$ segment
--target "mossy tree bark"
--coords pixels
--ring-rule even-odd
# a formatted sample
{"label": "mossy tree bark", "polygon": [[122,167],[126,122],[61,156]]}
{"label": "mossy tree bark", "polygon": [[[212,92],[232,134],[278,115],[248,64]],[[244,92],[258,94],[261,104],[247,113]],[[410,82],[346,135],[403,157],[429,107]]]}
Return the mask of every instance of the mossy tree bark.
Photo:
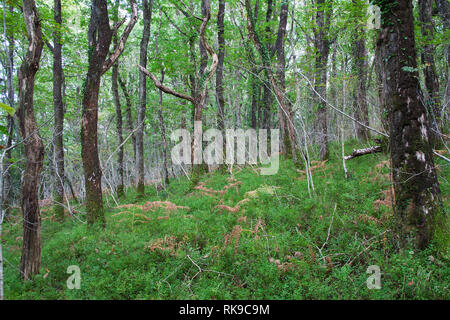
{"label": "mossy tree bark", "polygon": [[22,0],[23,10],[29,44],[27,53],[18,72],[19,94],[19,100],[17,113],[21,135],[24,140],[26,162],[26,166],[22,181],[21,194],[21,206],[23,217],[23,237],[22,254],[20,264],[20,270],[22,278],[28,279],[32,276],[40,272],[41,254],[41,221],[38,197],[38,191],[44,156],[44,146],[40,136],[34,114],[34,103],[33,99],[35,76],[39,68],[39,64],[44,43],[42,39],[42,34],[40,22],[34,0]]}
{"label": "mossy tree bark", "polygon": [[390,139],[390,149],[392,164],[392,172],[395,194],[395,214],[398,221],[398,234],[401,246],[406,247],[410,246],[421,249],[425,248],[431,240],[434,230],[434,219],[440,210],[440,191],[435,169],[430,142],[430,130],[425,107],[421,103],[421,92],[418,77],[414,33],[414,25],[411,0],[390,1],[382,0],[376,3],[381,9],[382,30],[377,43],[381,52],[383,63],[382,70],[385,75],[383,87],[386,107],[388,112]]}

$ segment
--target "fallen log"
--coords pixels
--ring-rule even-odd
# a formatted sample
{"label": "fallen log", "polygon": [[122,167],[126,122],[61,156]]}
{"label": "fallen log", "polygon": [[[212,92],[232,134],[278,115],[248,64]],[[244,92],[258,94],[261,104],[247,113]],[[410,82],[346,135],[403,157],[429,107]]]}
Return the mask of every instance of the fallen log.
{"label": "fallen log", "polygon": [[356,157],[368,154],[377,153],[382,152],[382,147],[380,146],[372,146],[372,147],[360,149],[354,149],[351,155],[346,156],[345,155],[344,160],[349,160]]}

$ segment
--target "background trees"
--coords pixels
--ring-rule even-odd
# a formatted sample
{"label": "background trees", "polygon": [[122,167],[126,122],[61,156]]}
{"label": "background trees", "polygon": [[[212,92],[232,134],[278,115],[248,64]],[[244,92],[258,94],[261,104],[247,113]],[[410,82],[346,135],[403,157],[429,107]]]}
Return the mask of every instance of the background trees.
{"label": "background trees", "polygon": [[[17,108],[17,116],[5,115],[0,122],[2,145],[9,151],[5,153],[2,192],[4,209],[20,205],[24,215],[24,255],[23,272],[27,275],[39,272],[39,199],[54,204],[54,214],[62,219],[66,215],[84,222],[105,222],[103,210],[117,204],[129,188],[136,188],[139,197],[143,197],[146,186],[189,174],[190,168],[171,164],[170,151],[174,143],[167,137],[178,127],[194,128],[194,121],[200,121],[205,128],[280,128],[283,137],[282,154],[301,170],[309,168],[312,159],[324,160],[342,156],[330,153],[329,144],[355,138],[362,147],[370,147],[389,136],[400,229],[417,239],[416,246],[424,248],[431,238],[432,212],[438,208],[439,190],[433,159],[433,149],[447,150],[449,85],[448,74],[448,2],[438,0],[400,1],[397,8],[389,1],[382,1],[383,28],[370,28],[368,22],[374,19],[367,2],[362,0],[272,1],[249,0],[243,1],[178,1],[172,0],[110,1],[38,0],[36,10],[32,1],[7,1],[2,9],[2,65],[1,100],[6,105]],[[400,14],[401,22],[391,18],[393,12]]]}

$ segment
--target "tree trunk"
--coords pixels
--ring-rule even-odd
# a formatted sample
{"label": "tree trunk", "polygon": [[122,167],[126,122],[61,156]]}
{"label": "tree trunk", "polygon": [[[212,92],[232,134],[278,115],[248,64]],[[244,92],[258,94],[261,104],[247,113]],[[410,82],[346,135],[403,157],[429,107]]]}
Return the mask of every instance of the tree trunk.
{"label": "tree trunk", "polygon": [[[136,170],[137,174],[136,179],[138,197],[144,196],[145,190],[144,153],[143,142],[145,126],[145,113],[147,100],[146,77],[144,73],[140,71],[139,76],[139,107],[137,117],[136,144],[136,163],[137,167]],[[150,29],[152,17],[153,0],[143,0],[143,12],[144,24],[143,35],[140,44],[140,55],[139,62],[140,66],[146,68],[147,64],[147,52],[150,33]]]}
{"label": "tree trunk", "polygon": [[134,162],[135,160],[136,162],[136,136],[134,132],[133,124],[132,109],[132,102],[125,83],[121,78],[119,73],[118,77],[118,81],[121,88],[126,101],[127,107],[126,113],[127,125],[128,134],[132,134],[131,140],[132,139]]}
{"label": "tree trunk", "polygon": [[91,11],[91,16],[88,34],[89,44],[89,65],[84,88],[81,135],[82,153],[82,158],[85,178],[87,219],[89,224],[100,222],[104,227],[105,223],[104,211],[102,197],[102,172],[99,161],[97,135],[98,115],[98,100],[101,76],[113,65],[123,51],[127,39],[137,20],[137,8],[134,0],[130,0],[132,7],[132,18],[123,33],[119,43],[112,54],[107,58],[113,34],[116,30],[111,30],[109,23],[107,4],[107,0],[92,0]]}
{"label": "tree trunk", "polygon": [[[124,171],[123,167],[124,151],[123,142],[122,115],[119,92],[118,87],[118,78],[119,58],[116,62],[112,67],[112,89],[116,114],[117,141],[119,148],[118,152],[117,167],[119,178],[119,182],[117,186],[117,196],[120,197],[124,196]],[[118,43],[117,32],[113,37],[114,49],[117,49]],[[114,10],[114,21],[118,23],[118,6]]]}
{"label": "tree trunk", "polygon": [[[357,76],[357,84],[353,87],[354,93],[355,118],[362,123],[367,126],[369,125],[369,119],[367,103],[366,90],[367,66],[367,55],[365,43],[365,35],[364,31],[365,21],[364,19],[365,15],[365,2],[358,0],[352,0],[353,4],[357,10],[357,20],[364,22],[356,26],[356,32],[353,33],[353,46],[354,70],[353,75]],[[365,141],[368,141],[370,135],[368,130],[364,127],[360,125],[357,125],[356,130],[358,139]]]}
{"label": "tree trunk", "polygon": [[283,104],[286,108],[279,108],[280,125],[283,137],[284,153],[286,157],[292,157],[295,164],[297,162],[296,145],[295,137],[296,137],[291,109],[288,99],[286,99],[285,76],[285,44],[284,46],[286,31],[288,12],[288,1],[281,1],[280,19],[276,42],[275,43],[274,49],[277,53],[277,70],[278,86],[281,92],[281,96],[284,101]]}
{"label": "tree trunk", "polygon": [[[225,113],[224,109],[225,105],[224,96],[223,80],[224,64],[225,50],[224,27],[225,5],[225,0],[219,0],[219,9],[217,18],[218,36],[218,43],[219,47],[218,54],[218,63],[216,71],[216,91],[218,110],[218,128],[224,135],[225,131]],[[225,147],[226,142],[223,140],[223,146]],[[223,169],[226,166],[222,166]]]}
{"label": "tree trunk", "polygon": [[414,24],[411,0],[402,0],[398,1],[381,1],[377,3],[380,7],[382,14],[382,30],[377,44],[380,48],[383,59],[385,102],[388,113],[390,137],[390,149],[392,165],[392,172],[395,194],[395,212],[398,219],[398,234],[402,246],[406,247],[411,245],[416,248],[423,249],[429,244],[434,231],[435,219],[440,209],[440,190],[436,175],[432,152],[429,139],[429,126],[426,112],[421,103],[421,92],[418,78],[414,34]]}
{"label": "tree trunk", "polygon": [[[6,146],[7,150],[3,163],[4,170],[3,174],[2,197],[3,201],[2,206],[5,211],[5,216],[8,216],[10,212],[10,202],[11,178],[9,170],[12,149],[9,149],[12,146],[14,129],[14,117],[8,114],[7,117],[7,126],[8,134]],[[14,38],[12,35],[8,37],[6,33],[6,12],[4,12],[4,34],[8,41],[8,46],[6,49],[6,38],[5,41],[5,50],[7,61],[7,95],[9,104],[13,109],[15,102],[14,85],[13,81],[14,75]],[[13,13],[13,8],[11,5],[8,10]],[[3,10],[6,10],[5,5]]]}
{"label": "tree trunk", "polygon": [[[384,132],[388,131],[389,126],[386,112],[387,110],[385,107],[385,99],[384,95],[385,91],[384,90],[385,76],[383,72],[383,59],[380,46],[376,45],[375,52],[375,62],[376,83],[376,87],[378,95],[378,102],[379,104],[378,108],[381,120],[381,124]],[[378,37],[376,37],[376,43]]]}
{"label": "tree trunk", "polygon": [[82,102],[83,109],[82,114],[81,140],[82,146],[82,157],[85,176],[86,202],[87,219],[89,224],[99,221],[103,224],[105,223],[101,184],[102,176],[102,172],[99,160],[97,140],[98,108],[98,97],[103,65],[108,53],[112,37],[112,31],[110,30],[107,5],[106,0],[92,0],[91,9],[91,16],[88,35],[89,41],[89,66],[84,88],[84,94]]}
{"label": "tree trunk", "polygon": [[22,253],[20,265],[21,276],[26,279],[40,272],[41,254],[41,222],[39,204],[38,191],[44,156],[44,146],[40,136],[34,114],[34,110],[33,101],[35,76],[39,68],[39,63],[44,43],[42,39],[41,27],[36,7],[33,0],[23,0],[22,2],[29,44],[27,53],[18,72],[19,94],[19,103],[17,113],[21,135],[25,142],[26,168],[23,176],[21,192],[21,206],[23,217],[23,238]]}
{"label": "tree trunk", "polygon": [[263,94],[262,119],[260,119],[260,126],[264,129],[268,130],[270,129],[271,117],[271,112],[273,101],[273,96],[269,82],[266,80],[264,80],[263,89]]}
{"label": "tree trunk", "polygon": [[[449,32],[448,31],[450,28],[450,3],[446,0],[436,0],[436,5],[438,12],[442,19],[445,31]],[[445,72],[447,81],[445,90],[444,105],[448,105],[450,101],[450,76],[449,72],[450,64],[450,45],[446,43],[445,48],[446,68]]]}
{"label": "tree trunk", "polygon": [[439,145],[439,137],[438,132],[440,132],[441,111],[441,107],[439,93],[439,84],[434,61],[434,46],[432,42],[434,38],[432,16],[432,0],[419,0],[419,15],[423,40],[421,59],[424,66],[423,72],[425,80],[425,86],[429,99],[424,100],[429,108],[429,118],[430,128],[429,137],[432,147]]}
{"label": "tree trunk", "polygon": [[[161,135],[163,147],[163,169],[165,185],[169,185],[169,178],[167,166],[167,145],[165,129],[163,114],[163,94],[161,90],[160,93],[159,91],[160,97],[158,115],[159,120],[160,124]],[[161,73],[161,83],[163,83],[164,79],[164,71],[162,68]]]}
{"label": "tree trunk", "polygon": [[[317,10],[316,15],[316,28],[314,40],[314,43],[316,51],[315,72],[315,91],[324,99],[326,99],[327,71],[327,64],[329,52],[329,44],[328,33],[330,24],[331,8],[327,8],[328,3],[324,0],[316,0],[316,6]],[[315,97],[317,109],[317,125],[320,149],[320,156],[321,160],[327,160],[329,155],[327,124],[327,117],[326,102],[319,97]]]}
{"label": "tree trunk", "polygon": [[54,32],[53,57],[53,99],[55,119],[54,124],[54,131],[53,135],[55,167],[54,176],[54,211],[59,220],[64,220],[64,173],[64,159],[63,136],[64,113],[64,109],[62,93],[63,78],[62,57],[62,49],[61,28],[62,24],[61,7],[61,0],[54,0],[54,17],[57,28]]}

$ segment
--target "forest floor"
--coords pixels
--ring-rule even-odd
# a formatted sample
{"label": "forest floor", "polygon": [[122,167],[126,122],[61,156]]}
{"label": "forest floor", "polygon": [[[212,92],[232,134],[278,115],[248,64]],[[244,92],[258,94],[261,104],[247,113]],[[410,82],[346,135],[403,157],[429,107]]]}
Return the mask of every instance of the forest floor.
{"label": "forest floor", "polygon": [[[53,220],[51,209],[47,207],[42,209],[42,272],[31,281],[20,281],[19,268],[22,227],[18,216],[4,223],[5,295],[6,299],[449,299],[450,269],[448,245],[449,237],[439,236],[424,252],[397,250],[391,240],[393,220],[387,155],[381,153],[363,156],[346,162],[351,177],[344,179],[340,146],[333,145],[328,163],[314,162],[313,177],[315,192],[309,195],[306,175],[293,167],[291,161],[281,161],[278,175],[260,176],[253,167],[234,168],[233,176],[216,172],[204,175],[198,187],[192,191],[188,178],[173,179],[166,191],[159,192],[153,187],[147,187],[145,198],[138,201],[131,188],[118,206],[107,197],[106,230],[87,226],[82,208],[62,224]],[[450,167],[436,158],[444,203],[448,216]],[[78,265],[81,271],[81,289],[69,290],[66,285],[69,265]],[[366,272],[369,265],[378,265],[381,271],[381,289],[368,289],[366,282],[370,274]],[[346,155],[356,147],[363,147],[354,141],[346,144]]]}

